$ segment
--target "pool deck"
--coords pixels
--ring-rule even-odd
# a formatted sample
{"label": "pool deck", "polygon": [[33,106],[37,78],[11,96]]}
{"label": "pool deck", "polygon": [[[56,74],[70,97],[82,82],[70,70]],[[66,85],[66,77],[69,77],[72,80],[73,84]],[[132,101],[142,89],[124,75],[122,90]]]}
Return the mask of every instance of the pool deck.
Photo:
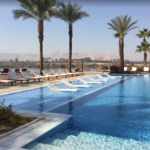
{"label": "pool deck", "polygon": [[[76,77],[69,77],[65,78],[54,79],[46,80],[48,79],[44,80],[43,79],[39,82],[40,81],[35,81],[35,82],[32,80],[29,81],[29,83],[23,82],[22,84],[19,82],[13,83],[13,86],[9,85],[11,84],[6,84],[4,87],[3,84],[0,84],[0,94],[5,94],[15,92],[22,90],[33,89],[31,88],[36,88],[44,86],[43,83],[48,82],[52,83],[53,84],[62,82],[60,81],[63,80],[68,80],[66,81],[76,80]],[[83,72],[86,73],[82,76],[79,77],[83,78],[84,78],[85,75],[92,75],[90,76],[94,75],[93,76],[97,74],[101,74],[103,73],[95,72]],[[0,78],[8,80],[7,79],[10,77],[7,75],[0,75]],[[17,75],[20,77],[21,77],[21,75]],[[78,77],[80,76],[76,76]]]}
{"label": "pool deck", "polygon": [[23,146],[32,141],[38,137],[42,135],[50,130],[56,126],[60,124],[65,121],[71,117],[73,116],[69,115],[53,113],[44,113],[46,112],[41,113],[33,111],[19,110],[18,109],[18,113],[25,115],[27,115],[36,117],[40,118],[39,117],[43,118],[42,117],[44,118],[40,120],[39,121],[22,128],[16,128],[18,129],[14,132],[6,136],[2,137],[0,137],[0,150],[24,150]]}

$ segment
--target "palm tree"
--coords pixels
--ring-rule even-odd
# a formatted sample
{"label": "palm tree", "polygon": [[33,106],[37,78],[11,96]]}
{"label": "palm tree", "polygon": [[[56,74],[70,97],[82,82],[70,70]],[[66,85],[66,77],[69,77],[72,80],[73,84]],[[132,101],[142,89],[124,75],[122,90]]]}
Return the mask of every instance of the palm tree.
{"label": "palm tree", "polygon": [[25,20],[29,18],[35,19],[38,23],[38,29],[39,37],[38,35],[40,46],[40,74],[42,74],[43,66],[43,34],[43,24],[44,20],[50,21],[50,17],[54,16],[55,12],[55,10],[57,7],[56,0],[18,0],[20,3],[20,7],[21,5],[22,9],[13,10],[13,14],[15,19],[17,19],[21,17],[23,17],[23,20]]}
{"label": "palm tree", "polygon": [[[137,37],[142,38],[143,38],[143,42],[146,42],[146,38],[149,38],[150,36],[150,30],[149,32],[147,28],[144,28],[143,31],[139,30],[139,34],[136,34]],[[144,52],[144,66],[146,66],[147,60],[147,54],[148,53]]]}
{"label": "palm tree", "polygon": [[140,43],[142,44],[137,46],[137,50],[134,52],[142,52],[143,50],[144,54],[144,66],[146,66],[147,62],[147,52],[150,52],[150,42],[149,44],[146,40],[146,42],[142,42]]}
{"label": "palm tree", "polygon": [[138,22],[138,20],[131,23],[131,17],[128,17],[128,15],[125,16],[119,16],[114,19],[114,17],[111,21],[111,23],[107,23],[110,27],[107,29],[111,29],[116,31],[115,35],[114,33],[115,38],[119,38],[119,52],[120,60],[121,72],[123,72],[124,66],[124,50],[123,52],[124,48],[124,37],[130,30],[138,28],[139,27],[135,26],[134,27],[132,26]]}
{"label": "palm tree", "polygon": [[140,33],[135,35],[138,36],[136,37],[143,38],[143,42],[146,42],[146,36],[147,38],[150,37],[150,30],[149,32],[147,28],[144,28],[143,31],[139,30]]}
{"label": "palm tree", "polygon": [[69,35],[69,69],[71,72],[71,67],[72,51],[72,43],[73,31],[72,27],[74,22],[75,23],[77,20],[81,19],[85,17],[89,17],[89,15],[85,12],[81,11],[82,6],[80,6],[75,3],[74,4],[73,6],[69,1],[68,5],[66,5],[63,3],[60,4],[61,7],[57,13],[56,17],[61,19],[62,20],[63,20],[68,23],[69,27],[69,33],[68,31]]}

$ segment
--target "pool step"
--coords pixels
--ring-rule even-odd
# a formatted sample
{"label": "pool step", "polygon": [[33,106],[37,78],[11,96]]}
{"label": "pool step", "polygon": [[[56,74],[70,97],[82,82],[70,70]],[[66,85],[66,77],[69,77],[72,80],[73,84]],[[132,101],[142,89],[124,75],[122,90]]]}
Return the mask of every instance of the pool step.
{"label": "pool step", "polygon": [[[96,136],[90,133],[75,131],[66,131],[61,134],[60,133],[56,135],[55,134],[56,140],[55,139],[52,143],[51,141],[51,145],[63,148],[70,148],[80,150],[84,149],[93,150],[103,149],[107,150],[108,149],[106,145],[105,148],[102,143],[104,141],[100,139],[99,136]],[[91,136],[89,138],[89,135],[93,135]],[[71,135],[72,134],[73,134],[75,135]],[[66,133],[67,133],[68,133],[67,135]],[[52,138],[54,139],[54,137]],[[69,134],[70,133],[70,134],[69,136]]]}
{"label": "pool step", "polygon": [[[87,149],[92,150],[94,149],[97,150],[101,148],[104,148],[103,146],[96,144],[93,140],[92,142],[88,140],[84,139],[81,140],[80,137],[74,136],[75,135],[70,135],[62,133],[60,133],[56,134],[53,138],[46,137],[48,138],[46,138],[42,141],[40,142],[43,144],[47,144],[53,146],[60,147],[65,149],[69,149],[71,145],[72,150],[73,149],[78,149],[76,150],[85,149],[89,148]],[[66,133],[71,133],[71,132],[75,134],[77,134],[76,130],[75,132],[73,131],[66,131]],[[107,150],[107,149],[106,147],[105,149]]]}
{"label": "pool step", "polygon": [[32,148],[27,148],[30,150],[72,150],[70,149],[66,149],[65,147],[65,149],[55,146],[46,144],[42,144],[40,143],[36,145],[36,146]]}
{"label": "pool step", "polygon": [[150,146],[149,146],[142,142],[133,140],[128,140],[120,138],[108,136],[91,133],[85,132],[76,131],[72,130],[67,130],[62,133],[60,133],[54,136],[56,139],[49,145],[60,147],[66,149],[70,148],[73,150],[94,150],[100,149],[107,150],[119,150],[123,148],[126,150],[128,149],[141,150],[150,150]]}
{"label": "pool step", "polygon": [[89,140],[94,139],[101,140],[102,138],[103,142],[105,140],[109,140],[110,138],[110,137],[103,135],[93,133],[85,132],[81,131],[83,132],[79,131],[71,130],[66,130],[62,133],[65,134],[72,135],[82,138],[91,139]]}
{"label": "pool step", "polygon": [[53,142],[55,142],[53,141],[57,139],[62,140],[64,140],[69,136],[66,134],[59,133],[57,134],[52,138],[50,138],[48,137],[42,140],[41,143],[46,144],[51,144]]}
{"label": "pool step", "polygon": [[80,134],[82,132],[80,131],[70,130],[66,130],[62,133],[70,135],[75,135],[76,136]]}
{"label": "pool step", "polygon": [[64,140],[70,135],[63,133],[59,133],[57,134],[52,138],[63,140]]}
{"label": "pool step", "polygon": [[53,138],[50,138],[48,137],[44,139],[40,142],[43,144],[48,144],[49,145],[57,139]]}
{"label": "pool step", "polygon": [[31,144],[28,146],[28,149],[32,149],[33,148],[40,143],[35,142]]}
{"label": "pool step", "polygon": [[51,145],[54,146],[60,147],[67,150],[70,148],[73,150],[98,150],[102,149],[105,150],[109,150],[109,149],[102,147],[104,146],[91,145],[83,143],[79,141],[77,141],[79,140],[75,138],[74,140],[70,139],[72,140],[71,142],[68,138],[68,140],[62,140],[56,139],[53,143],[52,141]]}
{"label": "pool step", "polygon": [[[127,150],[131,149],[138,150],[150,150],[150,146],[143,142],[132,140],[128,140],[120,138],[102,135],[92,133],[76,131],[74,130],[66,130],[62,133],[59,133],[54,136],[53,137],[53,138],[48,137],[43,140],[40,144],[34,143],[37,144],[32,150],[43,150],[47,149],[54,150],[101,150],[99,149],[106,150],[122,150],[120,149]],[[36,148],[38,149],[33,149]]]}

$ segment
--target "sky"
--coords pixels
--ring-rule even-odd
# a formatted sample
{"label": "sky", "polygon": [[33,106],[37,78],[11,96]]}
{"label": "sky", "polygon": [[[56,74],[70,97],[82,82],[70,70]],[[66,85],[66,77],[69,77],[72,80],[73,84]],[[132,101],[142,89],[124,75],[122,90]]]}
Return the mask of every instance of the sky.
{"label": "sky", "polygon": [[[86,12],[91,16],[88,18],[84,18],[78,21],[73,24],[73,53],[89,53],[93,52],[106,53],[115,55],[119,55],[119,44],[118,46],[119,39],[114,37],[113,35],[115,31],[108,29],[107,23],[117,16],[124,15],[131,16],[132,22],[138,20],[136,25],[139,26],[139,29],[135,29],[128,32],[128,33],[124,38],[124,53],[125,57],[135,58],[139,59],[143,59],[143,53],[135,53],[136,47],[138,45],[140,45],[141,41],[143,40],[135,36],[139,31],[137,30],[143,30],[143,28],[148,28],[150,31],[150,21],[149,17],[150,11],[150,6],[148,0],[143,0],[141,4],[140,1],[136,0],[132,0],[132,4],[128,0],[124,3],[120,3],[116,0],[112,2],[112,1],[95,0],[91,1],[77,0],[76,3],[82,6],[82,11]],[[33,19],[28,19],[24,21],[22,18],[14,20],[12,11],[16,9],[20,9],[19,2],[15,2],[15,0],[5,0],[5,4],[3,0],[0,0],[0,53],[32,53],[39,54],[38,25],[37,21]],[[44,54],[48,54],[56,51],[60,51],[68,53],[69,49],[69,45],[68,24],[60,19],[52,18],[51,17],[50,22],[46,21],[44,23],[44,35],[43,50]],[[71,0],[72,4],[76,0]],[[149,53],[148,55],[148,60],[150,60]],[[150,43],[150,38],[148,40]]]}

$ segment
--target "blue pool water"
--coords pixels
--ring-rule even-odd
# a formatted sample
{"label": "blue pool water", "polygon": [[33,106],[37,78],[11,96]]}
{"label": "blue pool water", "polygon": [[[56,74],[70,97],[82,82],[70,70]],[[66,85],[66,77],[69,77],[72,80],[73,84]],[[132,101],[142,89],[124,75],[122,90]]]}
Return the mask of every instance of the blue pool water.
{"label": "blue pool water", "polygon": [[[5,99],[5,105],[7,106],[12,103],[13,107],[13,109],[30,110],[43,112],[41,111],[47,111],[58,106],[58,104],[62,104],[69,101],[69,100],[73,99],[97,89],[113,83],[120,80],[120,78],[115,78],[117,79],[110,79],[106,82],[102,82],[102,84],[92,84],[90,88],[79,88],[79,91],[75,93],[69,92],[57,92],[49,91],[51,90],[47,87],[36,88],[36,89],[19,92],[11,94],[4,95],[0,95],[0,100]],[[64,85],[66,84],[59,83],[61,84],[57,84],[55,85],[59,88],[68,88]],[[79,81],[75,80],[70,83],[74,84],[83,84]],[[129,76],[125,76],[121,79],[128,77]],[[86,79],[84,80],[88,81],[90,80]]]}
{"label": "blue pool water", "polygon": [[[13,108],[18,109],[46,111],[57,113],[69,114],[73,115],[73,117],[46,133],[31,143],[27,144],[24,148],[35,150],[53,149],[58,148],[64,148],[65,150],[74,149],[78,150],[82,149],[89,150],[101,149],[106,150],[150,150],[150,81],[150,75],[138,76],[123,76],[123,78],[128,78],[128,79],[120,81],[119,77],[115,80],[111,79],[100,85],[91,85],[91,88],[80,88],[78,93],[56,93],[50,92],[48,88],[46,87],[36,89],[13,94],[5,95],[1,96],[1,99],[5,98],[8,105],[13,99]],[[64,84],[58,84],[57,87],[62,88],[66,88]],[[72,81],[73,84],[81,84],[80,82],[76,81]],[[64,105],[57,106],[60,103]],[[75,99],[75,101],[71,101]],[[28,105],[30,102],[30,106]],[[80,96],[85,95],[82,97]]]}
{"label": "blue pool water", "polygon": [[86,100],[87,102],[82,103],[82,101],[70,102],[70,105],[67,104],[66,106],[60,107],[50,112],[72,114],[74,117],[70,119],[70,125],[69,129],[74,130],[89,132],[119,137],[127,139],[133,139],[141,141],[150,141],[150,84],[150,77],[137,76],[124,81],[112,88],[98,95],[93,95],[93,97]]}
{"label": "blue pool water", "polygon": [[[50,146],[55,146],[60,147],[66,149],[84,149],[91,150],[96,149],[129,150],[150,150],[150,86],[150,76],[146,75],[144,76],[135,76],[106,88],[105,90],[100,90],[97,92],[92,93],[85,97],[79,99],[75,101],[71,101],[64,105],[50,111],[51,112],[69,114],[73,115],[73,117],[37,139],[31,144],[25,146],[28,148],[35,150],[47,148],[53,148]],[[36,142],[36,146],[32,148],[29,146]]]}

